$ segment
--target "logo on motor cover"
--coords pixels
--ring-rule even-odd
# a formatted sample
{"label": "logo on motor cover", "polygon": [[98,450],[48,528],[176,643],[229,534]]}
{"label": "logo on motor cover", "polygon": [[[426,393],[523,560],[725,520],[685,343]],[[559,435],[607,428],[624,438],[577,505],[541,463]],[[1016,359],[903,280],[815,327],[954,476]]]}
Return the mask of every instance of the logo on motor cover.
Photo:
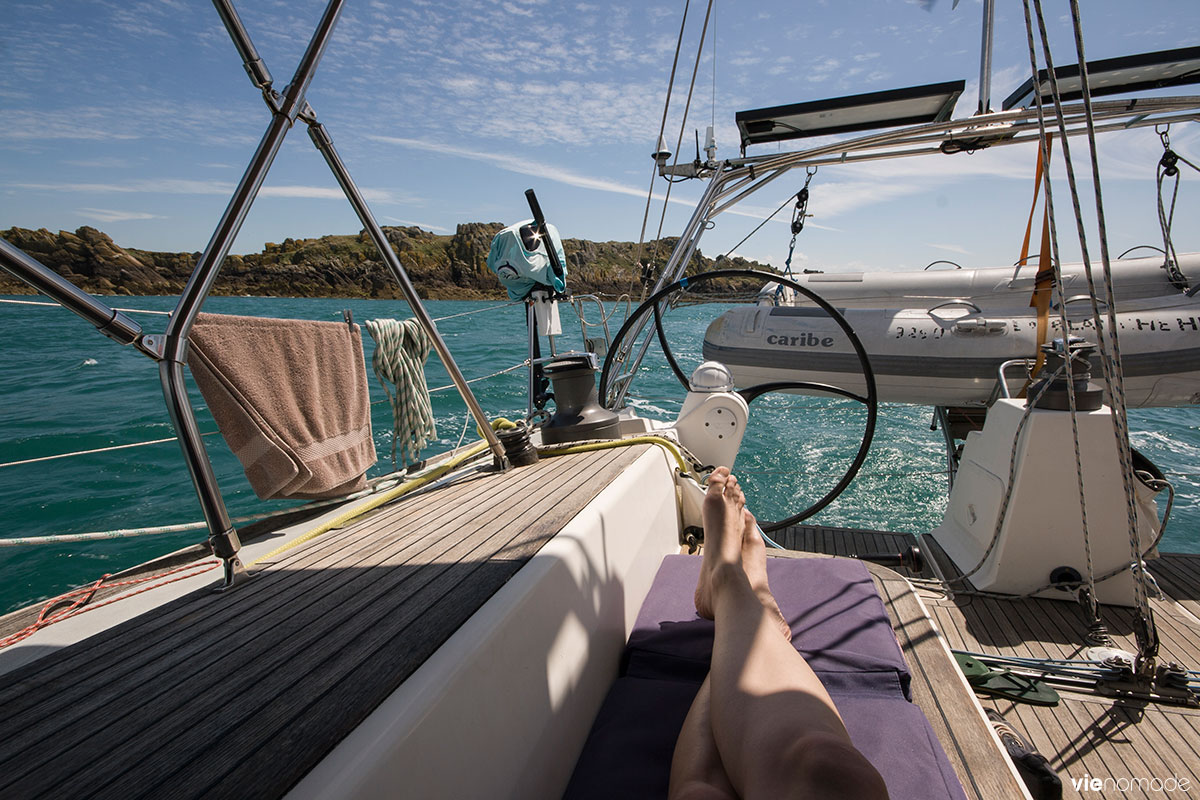
{"label": "logo on motor cover", "polygon": [[799,335],[783,335],[771,334],[766,337],[767,345],[773,345],[791,347],[804,347],[813,348],[817,347],[830,348],[834,343],[834,337],[820,337],[813,333],[809,332]]}

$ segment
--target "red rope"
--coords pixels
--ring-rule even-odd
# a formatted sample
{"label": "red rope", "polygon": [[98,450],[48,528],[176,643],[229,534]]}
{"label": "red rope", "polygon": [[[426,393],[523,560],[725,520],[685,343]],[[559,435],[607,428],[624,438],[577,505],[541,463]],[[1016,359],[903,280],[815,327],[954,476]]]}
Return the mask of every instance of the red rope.
{"label": "red rope", "polygon": [[[35,622],[23,629],[0,640],[0,650],[23,640],[43,628],[85,612],[106,606],[168,584],[192,577],[220,564],[221,560],[213,559],[178,567],[159,573],[112,583],[104,583],[112,574],[106,574],[91,584],[68,592],[51,599],[44,605]],[[148,583],[156,580],[160,581],[105,600],[88,606],[89,601],[100,588],[110,588]],[[51,614],[50,610],[73,597],[73,602],[66,608]],[[163,580],[158,580],[172,575],[176,576]]]}

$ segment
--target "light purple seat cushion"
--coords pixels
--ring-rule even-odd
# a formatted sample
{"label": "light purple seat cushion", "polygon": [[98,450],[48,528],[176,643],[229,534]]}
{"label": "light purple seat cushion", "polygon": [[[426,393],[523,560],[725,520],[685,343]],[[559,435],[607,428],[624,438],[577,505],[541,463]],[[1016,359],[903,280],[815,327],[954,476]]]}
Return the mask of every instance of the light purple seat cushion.
{"label": "light purple seat cushion", "polygon": [[[882,774],[893,800],[961,800],[966,796],[927,720],[909,698],[910,674],[868,571],[862,563],[847,559],[768,559],[768,576],[781,610],[793,633],[793,642],[819,676],[840,711],[854,744]],[[680,728],[708,668],[712,649],[713,624],[696,616],[692,597],[701,564],[699,557],[667,556],[641,609],[627,647],[620,674],[598,714],[565,796],[574,800],[609,798],[666,798],[671,759]]]}
{"label": "light purple seat cushion", "polygon": [[[769,558],[768,579],[781,611],[792,630],[792,642],[818,675],[843,673],[857,677],[864,688],[897,688],[909,700],[910,673],[898,645],[886,612],[864,563],[847,559],[813,559]],[[708,670],[712,650],[713,623],[696,615],[693,598],[700,567],[699,556],[666,555],[629,638],[622,674],[651,678],[685,678],[701,681]]]}
{"label": "light purple seat cushion", "polygon": [[[700,684],[694,682],[622,677],[615,682],[595,721],[564,797],[570,800],[662,800],[667,797],[671,761],[677,736]],[[966,800],[961,786],[922,710],[895,694],[832,694],[853,742],[884,778],[891,800]]]}

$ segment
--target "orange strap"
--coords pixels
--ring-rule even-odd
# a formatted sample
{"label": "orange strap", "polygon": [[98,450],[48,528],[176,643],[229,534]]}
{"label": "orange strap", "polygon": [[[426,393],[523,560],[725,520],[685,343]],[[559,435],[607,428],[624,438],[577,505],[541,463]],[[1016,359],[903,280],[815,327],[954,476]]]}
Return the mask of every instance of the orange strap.
{"label": "orange strap", "polygon": [[[1048,204],[1044,203],[1039,257],[1034,289],[1029,306],[1037,309],[1037,321],[1035,363],[1033,374],[1036,375],[1043,365],[1045,356],[1041,348],[1047,339],[1048,331],[1048,314],[1054,280],[1054,273],[1051,259],[1049,213]],[[1043,151],[1039,146],[1035,180],[1035,192],[1023,240],[1019,264],[1023,266],[1028,256],[1033,220],[1043,179],[1044,170],[1049,166],[1043,163]],[[1048,134],[1046,152],[1049,153],[1053,138]],[[1028,382],[1019,395],[1024,397]]]}

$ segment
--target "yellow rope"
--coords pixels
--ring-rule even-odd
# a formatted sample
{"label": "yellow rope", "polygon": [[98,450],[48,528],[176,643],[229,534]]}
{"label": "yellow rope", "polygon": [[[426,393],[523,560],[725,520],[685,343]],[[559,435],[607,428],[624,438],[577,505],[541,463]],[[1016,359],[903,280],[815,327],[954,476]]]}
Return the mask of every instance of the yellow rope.
{"label": "yellow rope", "polygon": [[575,445],[558,448],[539,450],[539,455],[553,456],[592,451],[639,444],[655,444],[667,451],[674,459],[681,473],[687,473],[688,469],[677,444],[671,440],[664,437],[645,435],[624,439]]}
{"label": "yellow rope", "polygon": [[[361,516],[442,476],[488,449],[488,443],[483,441],[421,476],[405,482],[339,515],[333,519],[255,559],[250,565],[269,560],[299,545],[335,529],[341,528]],[[491,422],[494,431],[515,426],[511,421],[501,418]]]}
{"label": "yellow rope", "polygon": [[[283,553],[330,531],[341,528],[366,513],[377,508],[442,476],[488,449],[488,443],[484,440],[420,477],[405,482],[341,514],[333,519],[255,559],[250,565],[270,560]],[[538,454],[551,457],[641,444],[652,444],[660,446],[673,457],[680,471],[687,473],[687,465],[677,444],[669,439],[657,436],[638,436],[632,438],[567,446],[540,450]],[[494,431],[516,427],[510,420],[499,418],[490,422]]]}

